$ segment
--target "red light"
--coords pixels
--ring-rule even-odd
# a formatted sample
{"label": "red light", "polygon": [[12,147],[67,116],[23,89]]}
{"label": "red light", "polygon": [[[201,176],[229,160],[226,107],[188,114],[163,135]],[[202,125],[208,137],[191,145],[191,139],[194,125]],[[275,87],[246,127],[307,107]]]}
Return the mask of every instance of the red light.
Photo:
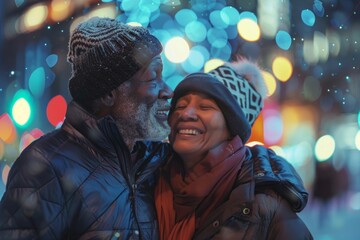
{"label": "red light", "polygon": [[67,108],[67,104],[65,99],[61,95],[57,95],[50,100],[47,106],[46,112],[47,116],[48,119],[51,124],[56,127],[63,122]]}

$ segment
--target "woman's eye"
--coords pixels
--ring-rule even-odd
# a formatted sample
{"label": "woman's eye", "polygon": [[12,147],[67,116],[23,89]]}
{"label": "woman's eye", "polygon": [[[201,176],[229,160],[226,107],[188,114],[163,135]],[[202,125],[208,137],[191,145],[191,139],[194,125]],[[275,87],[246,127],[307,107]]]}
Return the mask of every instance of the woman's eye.
{"label": "woman's eye", "polygon": [[209,109],[213,109],[214,107],[210,105],[200,105],[200,108],[205,110]]}
{"label": "woman's eye", "polygon": [[183,105],[176,105],[175,108],[175,110],[178,110],[183,109],[187,106]]}

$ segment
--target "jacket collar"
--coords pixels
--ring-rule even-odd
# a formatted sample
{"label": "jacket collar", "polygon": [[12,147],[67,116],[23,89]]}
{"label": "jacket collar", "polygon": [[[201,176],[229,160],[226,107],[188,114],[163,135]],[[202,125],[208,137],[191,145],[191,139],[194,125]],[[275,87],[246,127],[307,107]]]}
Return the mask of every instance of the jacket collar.
{"label": "jacket collar", "polygon": [[66,131],[76,138],[76,140],[85,143],[86,145],[90,144],[90,145],[94,146],[104,154],[116,156],[115,143],[120,145],[129,152],[117,128],[114,120],[110,116],[106,116],[102,118],[97,118],[89,113],[78,104],[72,100],[68,106],[66,115],[66,119],[62,127]]}

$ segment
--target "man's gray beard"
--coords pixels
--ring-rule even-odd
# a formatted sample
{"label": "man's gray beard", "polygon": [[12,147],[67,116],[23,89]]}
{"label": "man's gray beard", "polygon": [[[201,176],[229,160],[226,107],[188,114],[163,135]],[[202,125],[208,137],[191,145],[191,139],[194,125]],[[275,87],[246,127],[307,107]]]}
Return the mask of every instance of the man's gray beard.
{"label": "man's gray beard", "polygon": [[141,104],[139,105],[133,101],[126,101],[126,107],[123,105],[121,110],[117,111],[120,114],[116,114],[114,117],[120,132],[126,143],[142,140],[159,141],[163,140],[167,138],[170,132],[170,128],[167,123],[167,121],[162,122],[164,123],[159,123],[155,116],[157,107],[154,105],[150,108],[145,104]]}

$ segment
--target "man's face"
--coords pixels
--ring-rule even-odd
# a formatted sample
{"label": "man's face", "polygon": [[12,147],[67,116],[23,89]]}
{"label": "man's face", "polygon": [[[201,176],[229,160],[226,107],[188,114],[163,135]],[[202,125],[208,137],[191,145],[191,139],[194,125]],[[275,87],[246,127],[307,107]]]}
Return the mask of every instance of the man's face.
{"label": "man's face", "polygon": [[162,79],[162,73],[163,65],[160,56],[156,56],[145,69],[142,69],[129,80],[119,86],[117,90],[118,92],[118,96],[112,111],[112,115],[116,121],[120,130],[125,137],[131,140],[149,140],[156,141],[165,139],[171,131],[167,123],[167,116],[170,107],[168,101],[173,95],[172,91]]}

